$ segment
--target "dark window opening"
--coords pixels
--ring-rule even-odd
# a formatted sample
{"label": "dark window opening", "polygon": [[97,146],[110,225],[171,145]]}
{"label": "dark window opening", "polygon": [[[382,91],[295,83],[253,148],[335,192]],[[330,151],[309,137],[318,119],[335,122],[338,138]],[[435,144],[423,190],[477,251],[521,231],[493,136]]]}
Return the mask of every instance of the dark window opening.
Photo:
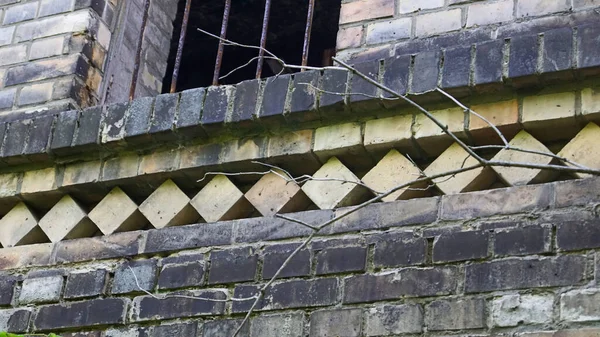
{"label": "dark window opening", "polygon": [[[225,0],[194,0],[192,3],[177,85],[177,91],[193,88],[210,86],[212,82],[219,41],[197,30],[199,28],[220,36]],[[301,65],[309,0],[272,0],[269,22],[266,48],[289,64]],[[341,0],[316,0],[314,14],[308,61],[309,66],[328,66],[335,50]],[[233,0],[227,30],[227,39],[244,44],[259,46],[261,35],[265,5],[265,0]],[[258,56],[258,50],[234,46],[225,46],[224,50],[220,76],[224,76],[234,69],[246,63],[254,57]],[[169,92],[186,0],[179,0],[178,13],[172,40],[167,71],[163,83],[163,92]],[[233,84],[256,77],[257,59],[248,65],[228,76],[219,80],[219,84]],[[270,66],[265,60],[261,78],[273,76],[278,70]]]}

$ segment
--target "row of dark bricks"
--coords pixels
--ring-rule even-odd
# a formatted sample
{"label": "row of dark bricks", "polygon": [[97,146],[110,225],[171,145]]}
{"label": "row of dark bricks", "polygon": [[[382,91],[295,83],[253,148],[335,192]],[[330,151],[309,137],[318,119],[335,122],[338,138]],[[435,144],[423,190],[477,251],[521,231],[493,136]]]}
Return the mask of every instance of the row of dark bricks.
{"label": "row of dark bricks", "polygon": [[[310,249],[301,250],[280,273],[282,280],[267,289],[264,299],[258,304],[258,310],[270,310],[332,306],[338,304],[355,304],[406,298],[482,293],[495,291],[580,285],[589,282],[588,251],[600,248],[600,219],[585,214],[581,219],[557,222],[554,226],[547,224],[522,226],[517,222],[483,223],[479,231],[433,230],[421,232],[424,237],[416,237],[414,232],[390,232],[366,236],[362,239],[332,239],[316,241],[310,245]],[[204,255],[185,255],[125,262],[114,271],[114,277],[109,284],[108,270],[100,269],[84,273],[66,274],[67,280],[62,297],[66,302],[40,306],[35,317],[35,328],[44,330],[124,323],[130,298],[113,298],[80,299],[102,296],[134,296],[144,291],[187,289],[170,292],[161,291],[158,298],[145,294],[133,298],[132,321],[161,320],[198,316],[226,315],[226,306],[223,302],[172,296],[179,295],[226,300],[228,295],[223,289],[196,289],[234,283],[233,297],[240,299],[255,296],[261,284],[273,275],[299,243],[286,243],[266,246],[259,255],[254,247],[239,247],[212,251],[207,262]],[[9,306],[14,289],[19,281],[6,278],[0,284],[0,304]],[[254,299],[233,301],[231,309],[234,314],[248,311]],[[53,271],[36,271],[25,277],[40,277]],[[369,246],[373,248],[373,266],[368,265]],[[428,257],[428,241],[433,243]],[[83,319],[77,312],[87,312]],[[314,271],[311,261],[314,253]],[[261,277],[257,277],[257,270],[261,271]],[[577,212],[569,217],[577,218]]]}
{"label": "row of dark bricks", "polygon": [[[359,95],[338,95],[327,93],[316,94],[306,83],[328,92],[377,95],[377,88],[358,76],[351,76],[344,70],[329,69],[322,72],[313,71],[243,82],[237,85],[194,89],[175,94],[160,95],[155,98],[141,98],[130,102],[89,108],[82,111],[64,111],[33,117],[31,121],[13,120],[0,125],[0,158],[9,163],[26,161],[34,155],[63,155],[124,146],[136,147],[154,142],[158,143],[192,138],[204,138],[225,132],[257,132],[273,125],[279,127],[284,123],[295,125],[299,122],[327,119],[355,109],[359,112],[364,111],[364,104],[351,104],[345,109],[343,103],[356,103],[370,98]],[[500,39],[474,43],[462,44],[461,36],[449,35],[434,43],[445,48],[418,52],[408,51],[395,57],[355,64],[357,69],[401,94],[415,94],[434,90],[438,85],[446,89],[459,89],[526,79],[527,83],[541,74],[555,77],[559,73],[572,77],[575,69],[583,69],[587,73],[595,73],[600,63],[600,44],[596,38],[600,33],[598,22],[576,27],[555,29],[532,35],[523,34],[506,40]],[[539,67],[538,60],[541,56],[544,60]],[[503,62],[506,56],[510,62]]]}

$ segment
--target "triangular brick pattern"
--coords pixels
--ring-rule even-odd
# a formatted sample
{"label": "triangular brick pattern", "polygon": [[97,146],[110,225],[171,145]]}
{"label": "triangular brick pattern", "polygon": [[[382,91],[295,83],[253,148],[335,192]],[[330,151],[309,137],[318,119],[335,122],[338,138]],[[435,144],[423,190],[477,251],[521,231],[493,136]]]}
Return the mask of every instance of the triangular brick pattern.
{"label": "triangular brick pattern", "polygon": [[[359,169],[345,158],[334,156],[320,159],[323,163],[311,175],[313,179],[295,180],[284,171],[272,171],[249,180],[247,176],[240,178],[234,173],[207,176],[205,184],[191,188],[175,178],[165,180],[151,188],[140,201],[138,192],[115,186],[93,205],[76,199],[79,194],[69,192],[56,198],[56,191],[43,203],[26,200],[16,203],[0,220],[0,244],[7,247],[111,234],[118,232],[238,219],[257,216],[273,216],[278,213],[286,213],[317,209],[334,209],[358,204],[374,196],[418,178],[433,177],[419,184],[403,187],[383,198],[382,202],[480,190],[502,186],[517,186],[551,181],[557,177],[557,173],[535,169],[506,167],[480,168],[446,177],[434,177],[438,174],[478,163],[457,143],[452,143],[436,157],[424,163],[413,161],[409,151],[390,149],[381,155],[368,171]],[[591,121],[559,151],[554,147],[557,155],[589,168],[600,168],[600,158],[594,145],[600,137],[600,127]],[[533,153],[502,149],[489,156],[494,161],[546,164],[561,164],[557,159]],[[519,131],[509,142],[511,146],[538,152],[553,153],[547,146],[527,131]],[[573,178],[585,178],[586,174],[572,174]],[[40,207],[48,203],[50,207]]]}

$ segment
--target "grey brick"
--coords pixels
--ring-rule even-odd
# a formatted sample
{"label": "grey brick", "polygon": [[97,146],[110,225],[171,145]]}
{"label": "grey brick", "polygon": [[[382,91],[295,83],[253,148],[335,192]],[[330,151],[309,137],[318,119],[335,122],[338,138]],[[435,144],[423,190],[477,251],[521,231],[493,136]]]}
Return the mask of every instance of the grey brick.
{"label": "grey brick", "polygon": [[437,267],[427,269],[407,268],[399,270],[395,273],[391,273],[370,275],[368,274],[348,277],[344,279],[345,284],[344,303],[354,303],[369,302],[406,297],[420,297],[452,294],[456,289],[458,278],[458,270],[454,267]]}
{"label": "grey brick", "polygon": [[[384,67],[383,84],[397,93],[403,95],[407,93],[409,84],[409,76],[412,58],[411,55],[403,55],[384,59]],[[383,92],[384,97],[391,97],[391,93]]]}
{"label": "grey brick", "polygon": [[27,331],[32,312],[32,308],[20,308],[18,309],[12,309],[0,310],[0,331],[11,333],[22,333]]}
{"label": "grey brick", "polygon": [[148,236],[144,252],[147,253],[153,253],[202,247],[226,245],[231,243],[232,231],[232,222],[220,222],[207,226],[203,224],[199,225],[192,225],[181,227],[172,227],[148,231]]}
{"label": "grey brick", "polygon": [[116,269],[111,292],[113,294],[120,294],[134,292],[141,292],[144,290],[148,291],[153,290],[156,283],[157,273],[157,260],[137,260],[139,261],[124,262],[117,270]]}
{"label": "grey brick", "polygon": [[29,136],[28,141],[24,149],[24,154],[29,155],[38,154],[45,154],[48,148],[50,141],[50,137],[54,120],[54,115],[49,115],[47,116],[42,116],[34,118],[31,123],[29,129]]}
{"label": "grey brick", "polygon": [[425,263],[426,257],[427,242],[424,238],[411,239],[403,237],[395,237],[389,234],[387,234],[382,236],[383,239],[376,241],[375,245],[373,262],[376,267],[395,267],[412,265]]}
{"label": "grey brick", "polygon": [[501,82],[502,78],[502,69],[504,40],[494,40],[491,41],[480,43],[476,45],[475,65],[474,74],[474,84],[476,85],[496,83]]}
{"label": "grey brick", "polygon": [[158,285],[159,289],[167,289],[180,288],[194,286],[201,286],[204,282],[204,265],[203,261],[204,257],[201,255],[192,255],[190,260],[178,261],[180,259],[174,259],[173,263],[168,262],[170,259],[163,259],[163,265],[158,280]]}
{"label": "grey brick", "polygon": [[271,77],[266,80],[261,107],[260,108],[259,118],[263,121],[272,117],[276,122],[282,122],[283,115],[287,98],[289,85],[290,85],[291,77],[290,75],[282,75],[275,77]]}
{"label": "grey brick", "polygon": [[465,292],[469,293],[501,290],[569,286],[579,284],[584,280],[585,264],[585,257],[581,256],[568,255],[551,258],[523,259],[512,259],[467,265],[466,270]]}
{"label": "grey brick", "polygon": [[79,117],[72,144],[74,146],[94,146],[98,144],[100,140],[99,136],[100,132],[100,127],[103,113],[103,109],[100,105],[96,107],[88,108],[82,111]]}
{"label": "grey brick", "polygon": [[421,333],[423,324],[423,310],[420,305],[412,304],[406,304],[402,305],[383,305],[377,306],[366,311],[365,329],[364,329],[366,336],[385,336],[412,333]]}
{"label": "grey brick", "polygon": [[423,52],[416,55],[414,59],[413,74],[410,93],[422,93],[433,90],[437,87],[440,65],[440,59],[441,53],[437,51],[432,51],[430,52]]}
{"label": "grey brick", "polygon": [[125,129],[124,131],[126,117],[126,113],[129,107],[129,103],[116,103],[105,106],[106,112],[104,120],[102,122],[102,143],[108,143],[121,140],[124,138],[125,134]]}
{"label": "grey brick", "polygon": [[[63,13],[72,10],[72,2],[68,1],[60,0],[42,0],[41,3],[39,12],[38,16],[41,17],[55,14],[59,13]],[[94,1],[97,2],[99,1]]]}
{"label": "grey brick", "polygon": [[0,109],[5,109],[12,108],[15,99],[16,93],[16,89],[7,89],[5,90],[1,90],[0,93]]}
{"label": "grey brick", "polygon": [[[337,303],[338,284],[338,280],[334,278],[320,278],[322,279],[302,280],[292,280],[276,283],[266,290],[265,295],[256,307],[260,310],[266,306],[272,309],[279,309],[328,306]],[[258,286],[252,285],[236,285],[234,292],[234,297],[239,298],[244,298],[257,295],[258,290]],[[255,300],[234,301],[232,308],[233,312],[246,312],[252,305],[254,301]]]}
{"label": "grey brick", "polygon": [[74,74],[77,72],[81,74],[86,74],[88,65],[86,61],[82,59],[77,55],[70,55],[56,59],[33,61],[7,69],[6,84],[7,86],[48,79]]}
{"label": "grey brick", "polygon": [[80,302],[75,302],[44,306],[39,308],[34,323],[37,330],[42,331],[69,328],[76,328],[80,329],[90,326],[117,324],[121,324],[125,322],[125,316],[127,308],[128,300],[117,298],[109,298],[105,299],[97,299]]}
{"label": "grey brick", "polygon": [[[359,93],[364,95],[352,95],[350,96],[350,100],[351,102],[359,102],[359,101],[374,100],[375,99],[365,96],[364,95],[377,96],[377,87],[374,85],[368,82],[366,80],[359,76],[353,74],[351,78],[350,87],[351,89],[350,90],[352,93]],[[369,78],[378,82],[379,62],[378,61],[364,62],[364,63],[356,64],[354,67],[359,72],[367,76]]]}
{"label": "grey brick", "polygon": [[550,72],[566,70],[572,68],[573,40],[573,32],[571,28],[566,27],[564,28],[555,29],[544,33],[543,39],[544,43],[543,56],[543,72]]}
{"label": "grey brick", "polygon": [[253,248],[249,247],[238,248],[211,252],[210,257],[210,262],[211,262],[208,281],[210,284],[221,283],[232,283],[242,281],[247,281],[254,280],[256,273],[258,258]]}
{"label": "grey brick", "polygon": [[[300,244],[298,243],[294,243],[292,244],[282,244],[265,247],[263,255],[262,277],[265,279],[271,279],[283,263]],[[281,272],[278,277],[279,278],[298,276],[306,276],[310,274],[311,260],[311,254],[306,248],[298,252],[290,261],[288,265]]]}
{"label": "grey brick", "polygon": [[[144,135],[148,133],[150,125],[150,121],[153,109],[154,102],[154,98],[148,97],[144,97],[142,98],[138,98],[132,101],[129,108],[125,128],[125,133],[128,138]],[[127,141],[131,141],[129,138]]]}
{"label": "grey brick", "polygon": [[18,63],[21,63],[27,59],[27,46],[24,44],[20,44],[18,45],[8,46],[0,48],[0,66],[10,65]]}
{"label": "grey brick", "polygon": [[152,327],[147,329],[144,333],[145,333],[144,337],[152,337],[175,336],[196,336],[198,328],[198,323],[194,322],[187,322],[189,323],[169,324],[161,325]]}
{"label": "grey brick", "polygon": [[55,259],[57,263],[64,263],[115,258],[130,257],[138,254],[142,232],[138,231],[136,232],[131,232],[115,233],[109,236],[103,236],[88,238],[82,238],[75,240],[60,241],[55,247]]}
{"label": "grey brick", "polygon": [[556,225],[556,239],[557,249],[561,251],[571,251],[588,249],[592,249],[600,247],[600,220],[596,218],[595,220],[581,222],[579,221],[567,221]]}
{"label": "grey brick", "polygon": [[[211,337],[232,336],[237,329],[243,321],[242,319],[225,319],[221,320],[217,320],[207,321],[203,324],[203,337]],[[249,322],[246,322],[238,334],[239,337],[250,337],[250,326]]]}
{"label": "grey brick", "polygon": [[[209,299],[215,299],[222,300],[226,299],[226,294],[222,291],[203,290],[190,292],[192,291],[179,292],[174,295],[188,296],[190,298],[169,296],[162,298],[157,298],[150,296],[142,296],[134,298],[134,314],[132,319],[135,321],[143,321],[161,319],[167,319],[211,315],[222,315],[225,311],[225,303],[221,301],[213,301]],[[190,297],[199,297],[202,299],[195,299]]]}
{"label": "grey brick", "polygon": [[179,94],[163,94],[156,97],[155,105],[149,132],[152,134],[156,133],[169,131],[173,129],[177,107],[179,100]]}
{"label": "grey brick", "polygon": [[578,31],[577,35],[578,39],[578,68],[584,68],[600,66],[600,27],[596,24],[578,27]]}
{"label": "grey brick", "polygon": [[362,309],[342,309],[340,310],[326,310],[316,311],[311,314],[310,323],[310,337],[333,337],[337,336],[354,337],[361,336],[362,328]]}
{"label": "grey brick", "polygon": [[260,81],[256,79],[241,82],[237,84],[233,108],[233,111],[230,122],[236,123],[236,126],[240,125],[241,127],[246,126],[256,118],[256,112],[257,98],[259,94]]}
{"label": "grey brick", "polygon": [[316,274],[319,275],[339,273],[358,271],[362,271],[366,268],[367,248],[365,247],[353,246],[355,247],[338,247],[325,249],[316,253]]}
{"label": "grey brick", "polygon": [[262,315],[257,317],[252,320],[250,334],[251,337],[283,337],[287,336],[291,337],[296,336],[302,336],[304,327],[304,313],[300,312],[269,315]]}
{"label": "grey brick", "polygon": [[315,87],[318,87],[319,76],[320,72],[315,70],[313,71],[308,71],[294,74],[293,77],[292,90],[290,106],[290,118],[297,120],[312,120],[318,118],[318,114],[314,112],[317,106],[317,92],[309,86],[301,83],[308,83]]}
{"label": "grey brick", "polygon": [[546,253],[551,251],[551,236],[552,228],[547,225],[543,225],[539,226],[529,226],[513,228],[501,229],[495,233],[494,248],[494,255],[525,255]]}
{"label": "grey brick", "polygon": [[219,86],[217,87],[209,87],[207,90],[207,94],[204,105],[201,120],[203,127],[208,131],[212,130],[213,131],[221,127],[225,121],[227,113],[229,101],[233,97],[234,88],[230,86]]}
{"label": "grey brick", "polygon": [[443,196],[442,200],[441,213],[440,218],[450,220],[469,219],[499,214],[509,214],[549,208],[553,198],[553,186],[549,184],[544,185],[537,185],[517,187],[487,191],[449,195]]}
{"label": "grey brick", "polygon": [[461,232],[442,234],[434,241],[433,250],[433,260],[435,263],[444,262],[450,262],[484,258],[488,255],[488,249],[489,235],[487,231],[464,231],[466,232]]}
{"label": "grey brick", "polygon": [[32,19],[35,17],[39,3],[39,1],[35,1],[33,2],[25,3],[20,5],[16,5],[8,8],[5,13],[3,23],[5,26],[10,24],[28,20]]}
{"label": "grey brick", "polygon": [[511,78],[533,75],[537,72],[537,67],[539,48],[539,40],[537,35],[532,35],[530,36],[523,36],[513,37],[510,42],[510,51],[508,75]]}
{"label": "grey brick", "polygon": [[[301,237],[309,235],[312,231],[311,229],[303,226],[299,226],[284,219],[268,217],[262,217],[260,218],[254,218],[244,219],[233,222],[233,242],[240,243],[248,243],[262,241],[268,241],[282,239],[286,238]],[[310,223],[319,224],[322,219],[330,219],[333,212],[321,211],[316,211],[313,213],[309,212],[305,212],[294,214],[295,218],[299,219],[303,218],[303,215],[317,214],[317,221],[307,221]]]}
{"label": "grey brick", "polygon": [[16,280],[11,277],[7,275],[2,275],[2,281],[0,281],[0,306],[10,305],[13,296],[14,290],[16,284]]}
{"label": "grey brick", "polygon": [[444,61],[442,73],[442,79],[441,84],[442,88],[451,88],[466,87],[470,85],[471,51],[471,46],[467,47],[458,47],[445,50],[444,55]]}
{"label": "grey brick", "polygon": [[486,325],[485,305],[485,300],[474,298],[466,298],[455,300],[439,300],[431,302],[426,308],[426,325],[429,331],[471,329],[484,328]]}
{"label": "grey brick", "polygon": [[3,144],[2,149],[2,157],[8,157],[19,156],[22,154],[26,141],[28,134],[29,125],[31,122],[31,120],[26,120],[24,121],[14,121],[7,125],[6,134]]}
{"label": "grey brick", "polygon": [[59,300],[63,286],[64,278],[58,275],[56,276],[42,277],[38,278],[24,279],[18,301],[23,304],[36,303],[54,302]]}
{"label": "grey brick", "polygon": [[596,321],[600,320],[600,306],[597,305],[600,303],[600,290],[596,289],[584,289],[580,290],[575,290],[562,294],[560,298],[561,320],[569,322],[577,322]]}
{"label": "grey brick", "polygon": [[329,69],[324,71],[322,79],[322,85],[321,89],[330,93],[321,93],[319,96],[319,109],[327,108],[329,110],[341,110],[344,102],[347,85],[348,72],[343,70],[333,70]]}
{"label": "grey brick", "polygon": [[69,274],[66,285],[64,297],[69,299],[76,298],[90,297],[100,295],[104,292],[105,283],[108,272],[103,269],[99,269],[93,271],[73,273]]}
{"label": "grey brick", "polygon": [[555,206],[558,207],[583,206],[600,201],[600,179],[595,177],[586,179],[560,182],[555,183],[556,195]]}
{"label": "grey brick", "polygon": [[179,105],[179,111],[176,124],[176,128],[180,131],[179,129],[186,128],[192,128],[201,132],[195,132],[195,136],[205,136],[199,127],[200,125],[200,119],[206,93],[206,88],[197,88],[195,89],[187,90],[182,92]]}
{"label": "grey brick", "polygon": [[0,28],[0,46],[9,45],[12,41],[14,33],[16,27],[14,26],[10,26],[12,27],[4,27]]}

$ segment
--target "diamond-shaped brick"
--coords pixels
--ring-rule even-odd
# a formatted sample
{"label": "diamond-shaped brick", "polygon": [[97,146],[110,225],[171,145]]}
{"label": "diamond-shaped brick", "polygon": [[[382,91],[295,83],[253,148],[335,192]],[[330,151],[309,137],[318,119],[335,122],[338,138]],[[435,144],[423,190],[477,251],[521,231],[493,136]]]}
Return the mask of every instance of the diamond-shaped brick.
{"label": "diamond-shaped brick", "polygon": [[368,195],[368,190],[362,186],[351,182],[361,182],[352,171],[350,171],[337,157],[331,157],[313,176],[314,180],[307,181],[301,188],[311,200],[321,209],[331,209],[346,206],[353,205],[365,199]]}
{"label": "diamond-shaped brick", "polygon": [[62,240],[86,237],[92,236],[98,229],[94,224],[87,216],[87,214],[81,206],[72,198],[67,194],[45,215],[42,218],[39,222],[39,225],[52,242],[57,242]]}
{"label": "diamond-shaped brick", "polygon": [[[375,191],[383,193],[397,186],[407,183],[420,177],[422,171],[417,167],[403,155],[394,149],[389,151],[387,155],[380,160],[378,164],[365,175],[362,179],[364,183]],[[400,199],[409,199],[423,195],[424,190],[416,190],[424,187],[422,184],[403,188],[383,198],[382,201],[392,201]]]}
{"label": "diamond-shaped brick", "polygon": [[116,232],[140,229],[144,227],[147,221],[138,209],[137,204],[130,199],[128,195],[123,192],[119,187],[114,187],[89,214],[89,218],[96,224],[103,234],[108,235]]}
{"label": "diamond-shaped brick", "polygon": [[228,220],[242,218],[249,215],[253,212],[253,207],[244,196],[244,194],[233,184],[229,178],[224,175],[217,175],[192,199],[191,204],[207,222],[212,222],[224,220]]}
{"label": "diamond-shaped brick", "polygon": [[18,245],[23,245],[44,242],[47,238],[39,226],[36,216],[31,211],[23,202],[20,202],[9,211],[0,221],[0,241],[3,247],[10,247]]}
{"label": "diamond-shaped brick", "polygon": [[[433,181],[440,190],[446,194],[451,194],[479,190],[483,189],[491,185],[495,179],[493,171],[488,168],[477,168],[469,171],[462,172],[452,176],[446,176],[433,179]],[[447,149],[432,163],[424,171],[427,176],[431,176],[443,173],[449,171],[471,166],[477,164],[477,160],[468,154],[458,143],[454,143]]]}
{"label": "diamond-shaped brick", "polygon": [[279,213],[286,213],[305,210],[310,205],[310,200],[296,183],[292,181],[288,181],[282,177],[285,174],[278,172],[281,176],[274,173],[270,173],[263,176],[245,195],[246,199],[264,216],[270,216]]}
{"label": "diamond-shaped brick", "polygon": [[170,178],[161,185],[139,206],[139,210],[150,222],[156,228],[162,228],[170,226],[174,226],[190,224],[198,220],[199,215],[190,204],[190,199]]}
{"label": "diamond-shaped brick", "polygon": [[[576,163],[592,169],[600,169],[600,148],[598,145],[600,142],[600,128],[597,124],[590,122],[558,153],[558,155]],[[580,178],[592,176],[591,175],[579,173],[575,173],[576,176]]]}
{"label": "diamond-shaped brick", "polygon": [[[525,185],[529,183],[535,183],[548,181],[557,175],[556,171],[516,167],[500,166],[492,167],[503,181],[510,185]],[[492,160],[496,161],[525,163],[543,165],[550,164],[553,160],[551,157],[538,154],[527,153],[525,152],[503,149],[495,155]],[[552,153],[548,148],[526,131],[520,131],[509,143],[511,147],[516,148],[541,152]]]}

